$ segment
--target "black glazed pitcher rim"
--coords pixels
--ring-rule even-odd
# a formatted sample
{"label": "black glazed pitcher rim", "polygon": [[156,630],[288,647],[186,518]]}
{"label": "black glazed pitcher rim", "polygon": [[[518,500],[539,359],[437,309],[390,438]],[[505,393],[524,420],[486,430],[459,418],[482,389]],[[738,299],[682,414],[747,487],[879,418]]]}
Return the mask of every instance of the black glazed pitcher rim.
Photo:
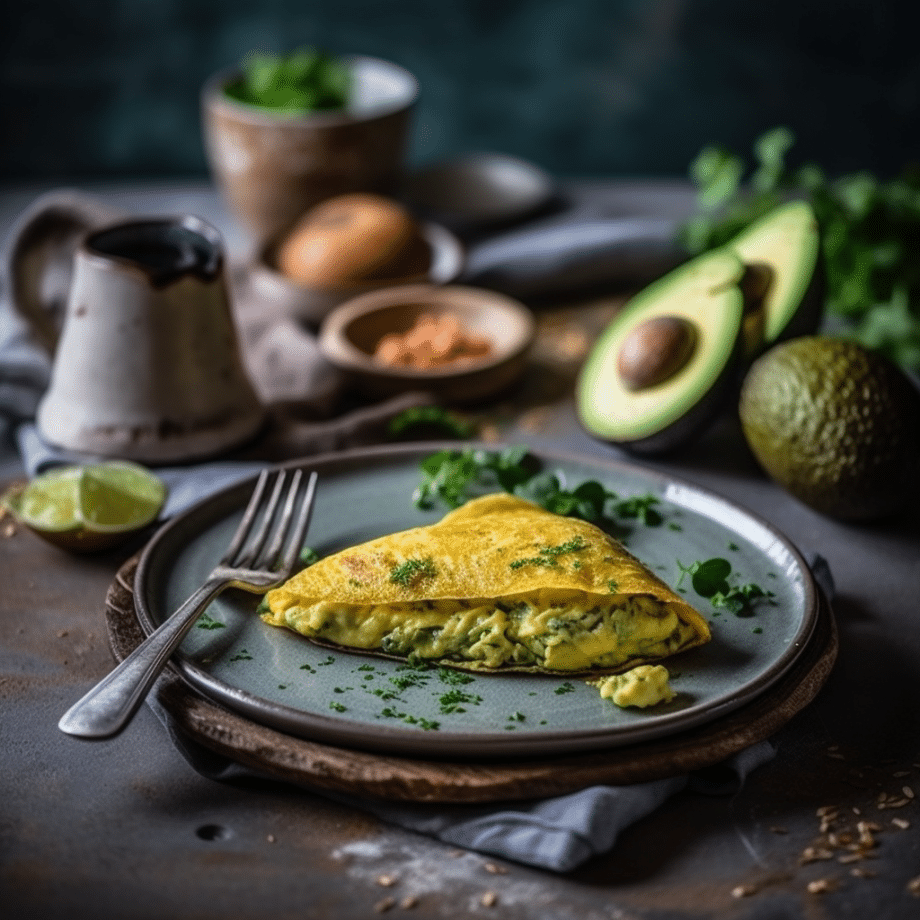
{"label": "black glazed pitcher rim", "polygon": [[208,282],[219,275],[223,264],[223,245],[220,233],[210,224],[194,215],[132,218],[92,230],[84,236],[81,248],[86,255],[106,263],[112,263],[141,272],[154,287],[164,287],[192,274]]}

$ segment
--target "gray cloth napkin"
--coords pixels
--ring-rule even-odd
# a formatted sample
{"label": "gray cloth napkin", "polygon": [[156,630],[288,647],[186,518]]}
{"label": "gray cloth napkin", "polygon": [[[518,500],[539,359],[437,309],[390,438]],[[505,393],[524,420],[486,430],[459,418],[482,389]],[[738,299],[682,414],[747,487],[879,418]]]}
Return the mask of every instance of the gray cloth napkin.
{"label": "gray cloth napkin", "polygon": [[462,279],[465,283],[493,288],[526,301],[562,297],[568,294],[640,283],[662,274],[679,263],[686,256],[674,242],[675,221],[665,218],[601,218],[569,214],[487,238],[470,247]]}
{"label": "gray cloth napkin", "polygon": [[[773,746],[765,741],[731,758],[720,770],[621,787],[598,786],[549,800],[478,807],[414,806],[351,798],[346,800],[396,825],[457,845],[563,873],[613,846],[619,833],[682,789],[725,794],[738,789],[749,772],[775,755]],[[626,221],[575,213],[505,233],[470,246],[465,282],[486,284],[518,296],[536,295],[658,272],[676,257],[670,241],[674,222],[657,220]],[[36,406],[48,382],[49,360],[5,301],[0,301],[0,435],[14,436],[24,467],[32,475],[56,463],[87,459],[69,456],[43,443],[33,423]],[[320,389],[317,382],[330,380],[314,362],[320,360],[311,333],[289,322],[258,330],[242,330],[248,367],[262,396],[273,402],[328,411],[338,394]],[[423,396],[412,394],[401,399],[317,422],[293,421],[272,451],[272,459],[346,447],[380,438],[382,424],[402,408],[425,401]],[[171,488],[166,516],[177,514],[196,501],[248,476],[265,464],[265,456],[158,469]],[[259,775],[210,751],[180,733],[159,701],[156,686],[147,701],[162,721],[173,743],[195,770],[212,780],[231,781]]]}
{"label": "gray cloth napkin", "polygon": [[[655,811],[672,796],[682,791],[708,795],[730,795],[739,791],[750,772],[773,759],[777,751],[772,743],[765,741],[754,744],[713,768],[685,775],[624,786],[597,785],[566,795],[539,800],[492,803],[481,806],[395,803],[362,797],[323,792],[325,797],[369,812],[388,823],[462,848],[561,873],[571,871],[591,858],[611,850],[623,830]],[[256,771],[232,762],[194,742],[178,730],[159,699],[156,685],[147,702],[161,721],[176,748],[197,773],[216,781],[232,783],[243,780],[264,778]]]}

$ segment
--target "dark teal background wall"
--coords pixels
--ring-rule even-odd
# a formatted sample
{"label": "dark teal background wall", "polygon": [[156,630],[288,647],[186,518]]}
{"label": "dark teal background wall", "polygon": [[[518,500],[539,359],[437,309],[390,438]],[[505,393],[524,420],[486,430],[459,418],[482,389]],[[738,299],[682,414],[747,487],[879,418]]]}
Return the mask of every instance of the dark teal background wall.
{"label": "dark teal background wall", "polygon": [[745,151],[758,133],[781,122],[792,126],[799,140],[793,158],[822,162],[833,173],[866,167],[888,174],[920,154],[920,65],[918,0],[433,0],[9,0],[0,16],[0,181],[199,175],[205,170],[199,125],[198,90],[206,76],[255,48],[278,50],[312,42],[335,52],[372,54],[397,61],[419,76],[423,93],[415,124],[410,158],[418,163],[470,149],[497,149],[531,159],[558,174],[605,176],[681,175],[700,146],[714,140]]}

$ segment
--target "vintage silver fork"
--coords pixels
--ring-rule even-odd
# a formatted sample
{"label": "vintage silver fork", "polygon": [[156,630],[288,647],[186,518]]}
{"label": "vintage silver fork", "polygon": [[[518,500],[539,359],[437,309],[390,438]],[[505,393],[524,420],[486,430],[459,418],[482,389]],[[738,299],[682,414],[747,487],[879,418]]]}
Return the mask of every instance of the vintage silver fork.
{"label": "vintage silver fork", "polygon": [[222,591],[230,587],[261,593],[282,584],[293,572],[311,518],[317,475],[312,471],[303,489],[303,470],[273,472],[262,470],[242,519],[223,557],[201,586],[141,644],[92,689],[66,712],[59,722],[59,728],[67,734],[88,739],[102,739],[114,736],[128,724],[168,660],[203,609]]}

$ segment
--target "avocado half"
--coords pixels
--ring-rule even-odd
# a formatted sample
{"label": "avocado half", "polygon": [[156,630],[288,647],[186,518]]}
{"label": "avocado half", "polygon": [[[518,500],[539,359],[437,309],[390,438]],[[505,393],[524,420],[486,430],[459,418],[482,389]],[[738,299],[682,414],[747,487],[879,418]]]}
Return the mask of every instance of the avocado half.
{"label": "avocado half", "polygon": [[806,201],[793,201],[775,209],[748,227],[725,245],[748,267],[741,284],[747,299],[743,331],[746,357],[751,358],[780,341],[814,332],[820,326],[825,290],[825,279],[821,254],[819,226],[811,206]]}
{"label": "avocado half", "polygon": [[[576,403],[580,422],[590,434],[636,453],[665,453],[695,436],[715,417],[735,384],[743,339],[740,334],[746,302],[739,285],[746,268],[738,256],[725,248],[700,255],[651,284],[633,297],[602,333],[582,368],[576,387]],[[647,333],[644,349],[637,346],[637,332]],[[643,363],[652,367],[651,373],[636,373],[636,366]],[[657,321],[665,319],[665,336],[657,336]],[[639,361],[629,359],[637,350],[641,353]]]}
{"label": "avocado half", "polygon": [[740,371],[765,350],[782,341],[815,332],[821,321],[825,288],[819,226],[809,203],[795,200],[774,209],[717,250],[699,255],[649,286],[633,298],[600,336],[581,371],[575,399],[581,423],[590,434],[636,453],[665,453],[696,436],[713,420],[740,377]]}

